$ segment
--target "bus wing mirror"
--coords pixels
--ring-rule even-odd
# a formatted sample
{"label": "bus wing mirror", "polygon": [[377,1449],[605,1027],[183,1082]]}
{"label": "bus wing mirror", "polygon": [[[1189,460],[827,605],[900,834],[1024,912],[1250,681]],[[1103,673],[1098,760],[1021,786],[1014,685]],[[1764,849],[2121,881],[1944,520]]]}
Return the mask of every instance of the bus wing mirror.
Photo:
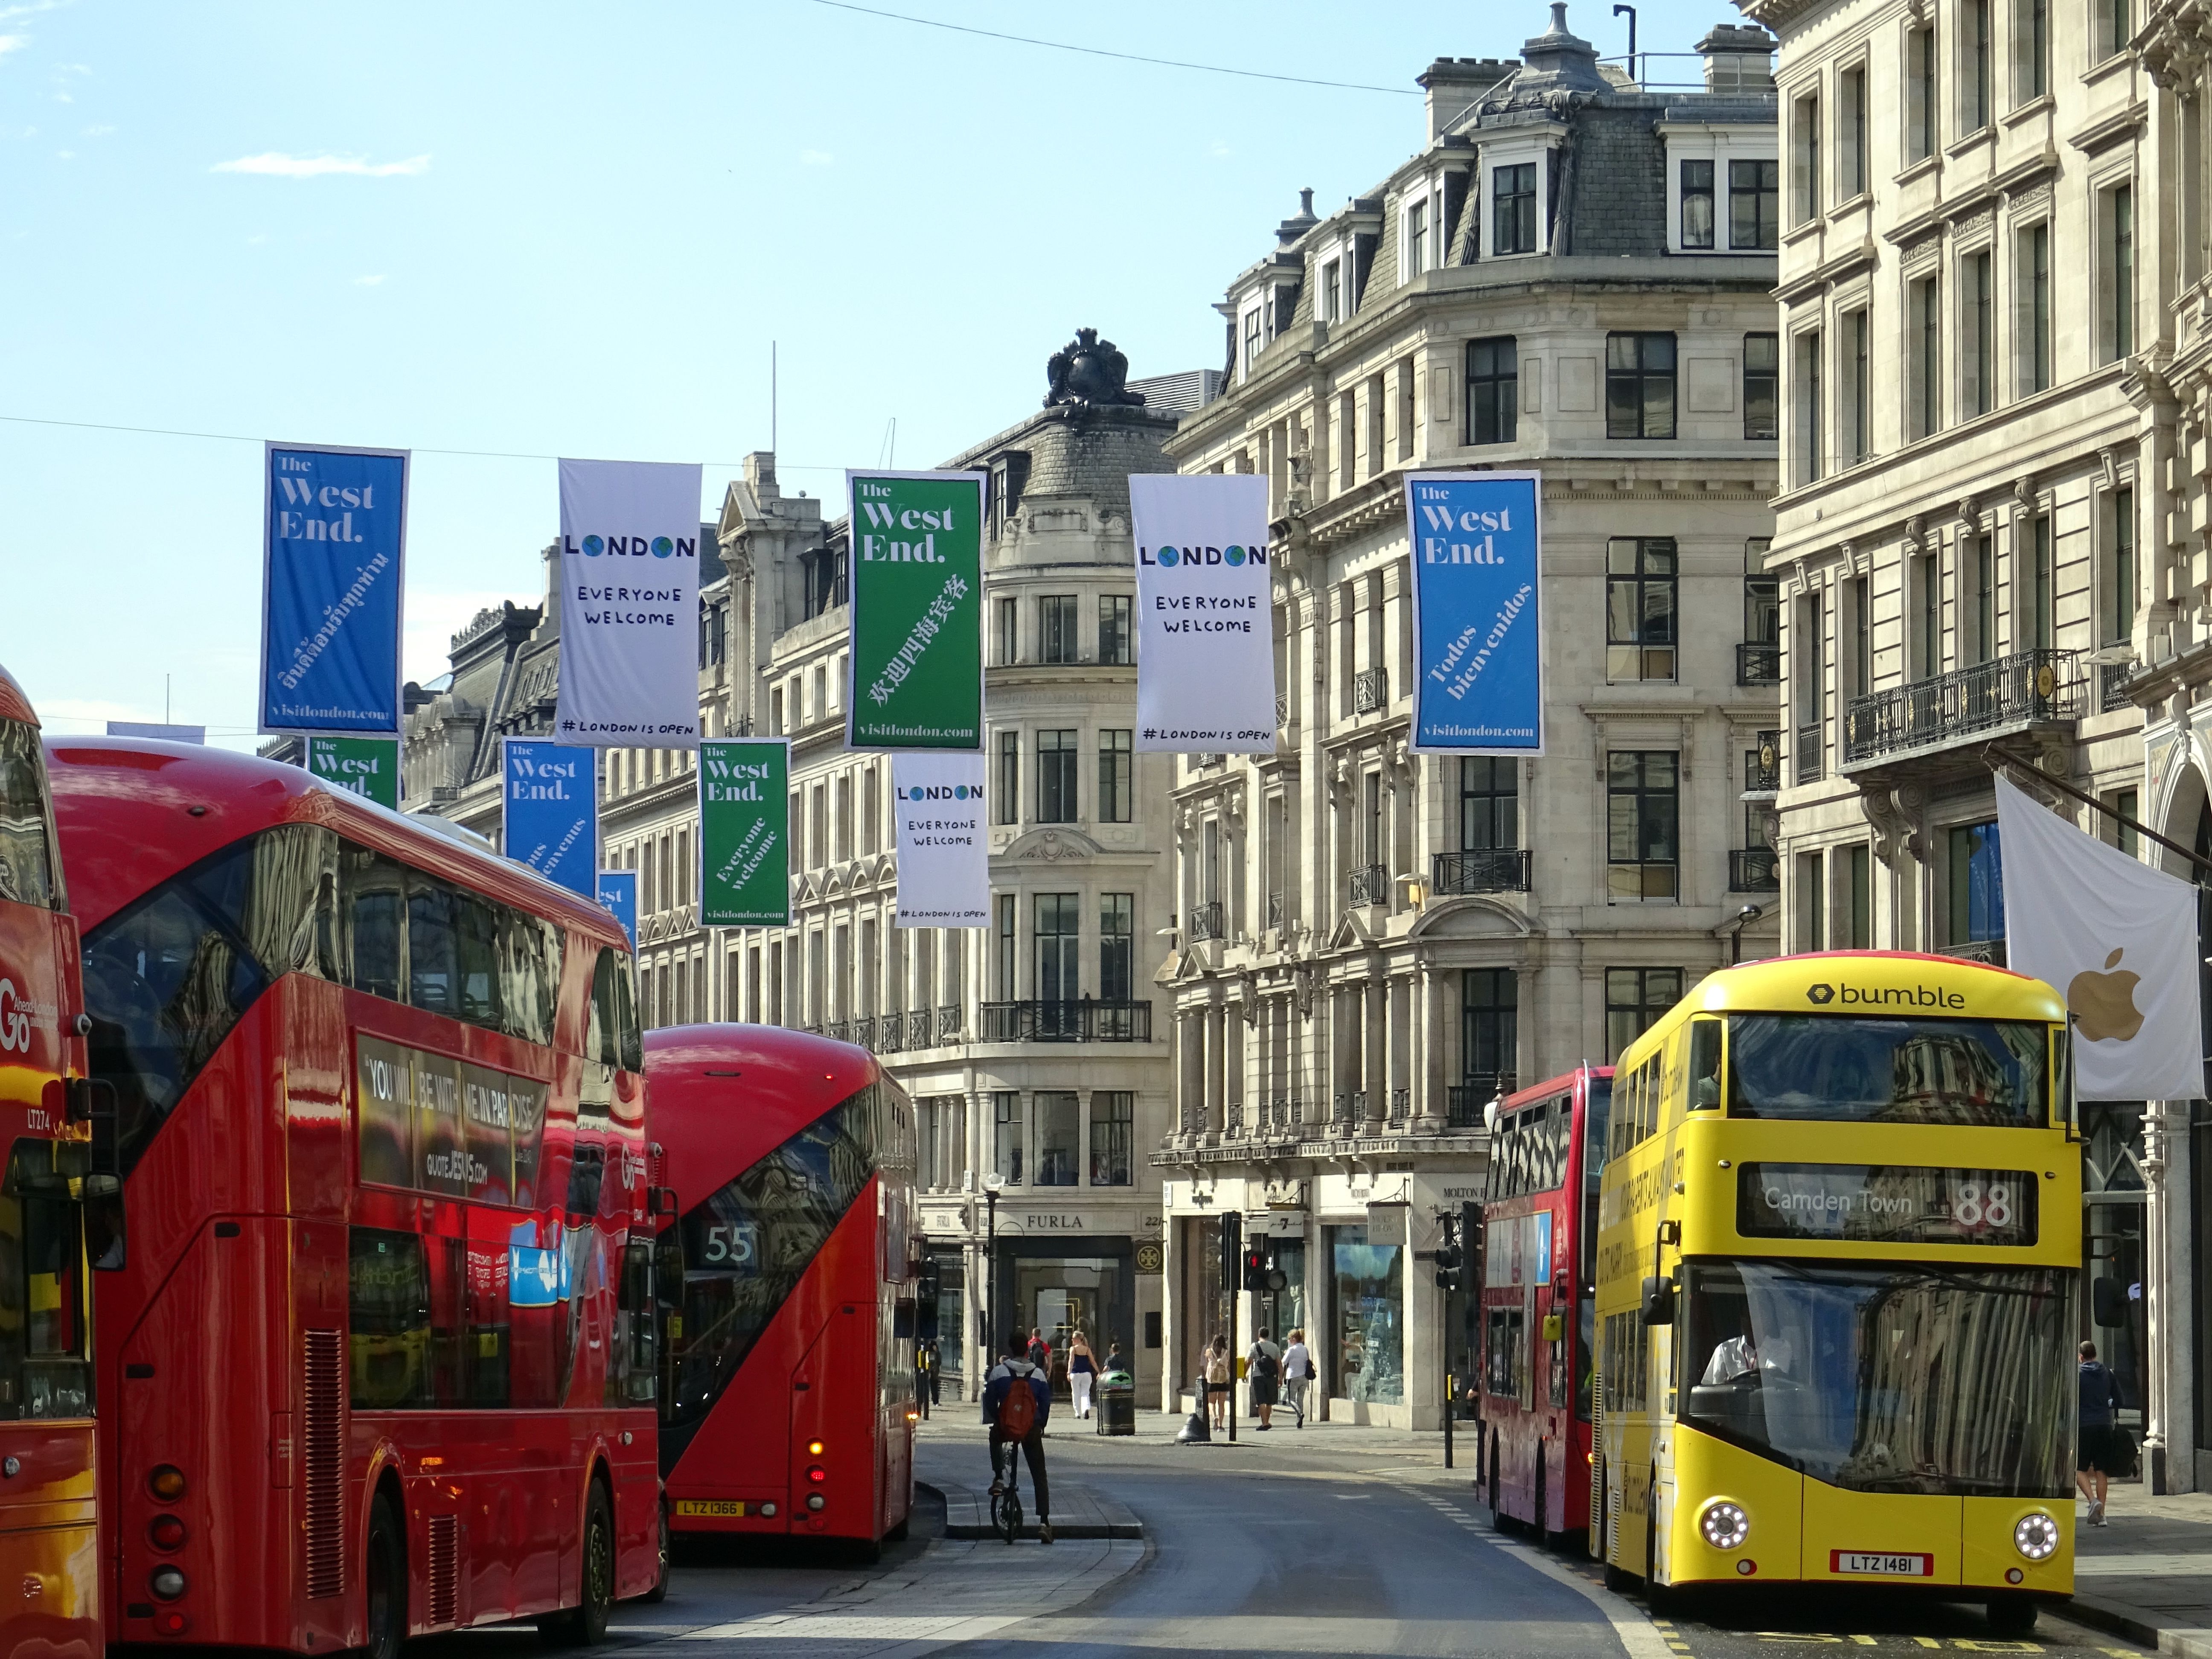
{"label": "bus wing mirror", "polygon": [[666,1185],[650,1188],[648,1194],[648,1214],[654,1218],[673,1218],[678,1214],[678,1201],[676,1189]]}
{"label": "bus wing mirror", "polygon": [[1656,1276],[1646,1276],[1643,1282],[1641,1312],[1643,1322],[1647,1327],[1671,1326],[1674,1321],[1674,1285],[1671,1280]]}
{"label": "bus wing mirror", "polygon": [[2100,1327],[2119,1328],[2126,1324],[2126,1309],[2124,1288],[2118,1279],[2109,1276],[2100,1276],[2092,1281],[2092,1322]]}

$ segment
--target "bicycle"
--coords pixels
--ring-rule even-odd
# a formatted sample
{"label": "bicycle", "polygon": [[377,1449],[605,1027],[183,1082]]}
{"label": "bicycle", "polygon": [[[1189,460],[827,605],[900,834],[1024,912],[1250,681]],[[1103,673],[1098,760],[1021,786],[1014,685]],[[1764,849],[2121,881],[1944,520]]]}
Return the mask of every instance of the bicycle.
{"label": "bicycle", "polygon": [[996,1455],[1004,1462],[998,1473],[998,1489],[994,1498],[994,1518],[998,1531],[1010,1547],[1017,1541],[1022,1527],[1023,1513],[1018,1489],[1018,1472],[1021,1449],[1018,1443],[1010,1440],[1004,1442]]}

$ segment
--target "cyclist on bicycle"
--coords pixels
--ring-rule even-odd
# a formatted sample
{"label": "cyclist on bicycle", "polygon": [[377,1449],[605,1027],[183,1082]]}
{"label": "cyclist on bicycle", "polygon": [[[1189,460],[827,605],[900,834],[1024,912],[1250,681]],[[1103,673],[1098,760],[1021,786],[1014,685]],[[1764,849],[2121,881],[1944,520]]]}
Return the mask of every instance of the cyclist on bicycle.
{"label": "cyclist on bicycle", "polygon": [[988,1374],[982,1403],[984,1419],[990,1425],[989,1441],[993,1473],[991,1496],[994,1501],[1001,1492],[1000,1459],[1003,1446],[1019,1444],[1031,1474],[1041,1542],[1051,1545],[1054,1537],[1048,1518],[1048,1490],[1042,1438],[1051,1402],[1050,1387],[1041,1370],[1029,1362],[1018,1341]]}

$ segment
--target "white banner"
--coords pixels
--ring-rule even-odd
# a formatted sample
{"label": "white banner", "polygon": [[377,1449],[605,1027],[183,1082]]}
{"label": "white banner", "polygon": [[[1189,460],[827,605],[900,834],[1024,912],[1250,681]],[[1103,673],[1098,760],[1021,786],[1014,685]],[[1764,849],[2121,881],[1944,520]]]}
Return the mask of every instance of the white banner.
{"label": "white banner", "polygon": [[598,747],[697,748],[700,738],[697,681],[698,555],[702,469],[698,465],[561,460],[559,467],[561,651],[556,740]]}
{"label": "white banner", "polygon": [[2075,1018],[2076,1092],[2086,1100],[2192,1099],[2204,1093],[2197,965],[2197,892],[2192,884],[2152,868],[2073,827],[2000,776],[1996,782],[2008,964],[2060,990]]}
{"label": "white banner", "polygon": [[1273,754],[1277,744],[1266,477],[1256,474],[1133,475],[1129,478],[1137,561],[1138,725],[1133,745],[1137,751]]}
{"label": "white banner", "polygon": [[891,759],[896,827],[896,926],[902,927],[984,927],[989,921],[988,839],[985,804],[985,756],[968,753],[896,753]]}

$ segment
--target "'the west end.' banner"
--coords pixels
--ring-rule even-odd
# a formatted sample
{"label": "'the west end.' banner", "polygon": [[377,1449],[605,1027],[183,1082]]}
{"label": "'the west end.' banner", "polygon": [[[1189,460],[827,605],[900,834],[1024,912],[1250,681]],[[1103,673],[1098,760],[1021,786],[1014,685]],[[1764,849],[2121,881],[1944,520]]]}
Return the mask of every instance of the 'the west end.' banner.
{"label": "'the west end.' banner", "polygon": [[261,732],[400,737],[402,724],[401,664],[407,452],[268,444],[264,454],[264,557],[258,726]]}
{"label": "'the west end.' banner", "polygon": [[852,749],[898,751],[982,751],[981,528],[984,478],[981,472],[853,472],[847,474],[850,504],[850,636],[847,743]]}
{"label": "'the west end.' banner", "polygon": [[1130,475],[1138,602],[1138,721],[1133,746],[1137,751],[1273,753],[1276,746],[1275,684],[1266,477],[1257,474]]}
{"label": "'the west end.' banner", "polygon": [[702,925],[721,927],[787,926],[790,921],[789,797],[790,745],[788,738],[703,739],[697,773],[701,823],[699,886]]}
{"label": "'the west end.' banner", "polygon": [[598,850],[596,757],[548,741],[508,738],[502,741],[502,845],[505,854],[586,898],[596,897]]}
{"label": "'the west end.' banner", "polygon": [[1540,479],[1535,472],[1410,473],[1405,482],[1411,542],[1416,665],[1412,748],[1418,752],[1501,756],[1540,756],[1545,744],[1540,541]]}
{"label": "'the west end.' banner", "polygon": [[602,747],[696,748],[700,738],[696,649],[702,467],[696,464],[559,460],[561,655],[555,738],[561,743]]}

